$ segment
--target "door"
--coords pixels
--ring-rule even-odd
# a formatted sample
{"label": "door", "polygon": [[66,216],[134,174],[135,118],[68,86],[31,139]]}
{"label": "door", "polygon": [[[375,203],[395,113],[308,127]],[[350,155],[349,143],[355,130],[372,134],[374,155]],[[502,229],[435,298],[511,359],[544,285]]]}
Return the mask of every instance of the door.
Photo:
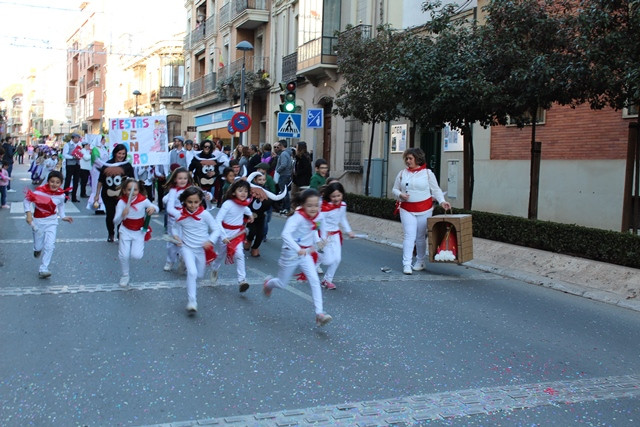
{"label": "door", "polygon": [[323,105],[324,112],[323,135],[323,141],[322,158],[328,162],[330,171],[332,170],[331,159],[331,118],[332,102],[329,102]]}
{"label": "door", "polygon": [[425,132],[421,131],[420,136],[420,147],[425,153],[427,167],[430,168],[435,175],[439,183],[442,182],[440,174],[441,170],[441,147],[442,135],[441,130],[429,130]]}

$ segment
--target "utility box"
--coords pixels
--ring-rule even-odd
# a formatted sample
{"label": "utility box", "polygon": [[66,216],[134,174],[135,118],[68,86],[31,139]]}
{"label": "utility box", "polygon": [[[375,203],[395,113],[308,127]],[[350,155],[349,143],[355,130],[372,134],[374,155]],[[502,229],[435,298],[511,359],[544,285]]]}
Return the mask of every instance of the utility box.
{"label": "utility box", "polygon": [[[383,191],[383,171],[384,159],[380,158],[371,158],[371,170],[369,178],[369,190],[368,195],[374,197],[382,197]],[[363,182],[363,194],[366,194],[366,183],[367,169],[369,165],[368,159],[364,159]]]}
{"label": "utility box", "polygon": [[[429,258],[430,262],[455,262],[459,264],[472,260],[473,256],[472,215],[466,214],[446,214],[444,215],[438,215],[430,217],[427,222],[428,232]],[[445,237],[448,230],[455,235],[457,242],[457,255],[455,260],[441,261],[437,261],[434,259],[438,247]]]}

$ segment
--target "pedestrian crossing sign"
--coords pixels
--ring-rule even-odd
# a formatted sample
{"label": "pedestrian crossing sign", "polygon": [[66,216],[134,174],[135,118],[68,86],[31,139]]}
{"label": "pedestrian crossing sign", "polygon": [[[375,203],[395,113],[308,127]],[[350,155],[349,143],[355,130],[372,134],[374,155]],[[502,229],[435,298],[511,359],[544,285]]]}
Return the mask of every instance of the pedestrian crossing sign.
{"label": "pedestrian crossing sign", "polygon": [[278,125],[277,137],[288,138],[300,138],[301,133],[301,129],[302,115],[298,113],[287,113],[279,112],[278,114],[277,127]]}

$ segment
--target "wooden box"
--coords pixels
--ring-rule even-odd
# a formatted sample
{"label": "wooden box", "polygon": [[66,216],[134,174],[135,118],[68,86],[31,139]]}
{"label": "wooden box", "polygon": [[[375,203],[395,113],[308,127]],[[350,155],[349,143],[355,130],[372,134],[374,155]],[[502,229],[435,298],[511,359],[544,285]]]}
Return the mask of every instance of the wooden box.
{"label": "wooden box", "polygon": [[[456,262],[459,264],[469,261],[473,259],[472,222],[472,215],[466,214],[449,214],[447,215],[438,215],[428,218],[427,226],[428,230],[428,240],[429,258],[430,262]],[[452,227],[452,233],[455,230],[458,245],[457,258],[455,261],[435,261],[434,258],[437,248],[443,240],[447,230],[447,226]]]}

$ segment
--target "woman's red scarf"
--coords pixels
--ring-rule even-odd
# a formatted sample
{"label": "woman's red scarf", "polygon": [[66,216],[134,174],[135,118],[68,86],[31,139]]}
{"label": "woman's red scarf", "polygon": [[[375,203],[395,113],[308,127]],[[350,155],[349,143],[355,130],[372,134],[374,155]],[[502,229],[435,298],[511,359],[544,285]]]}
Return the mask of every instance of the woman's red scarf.
{"label": "woman's red scarf", "polygon": [[415,168],[407,168],[407,171],[413,173],[419,172],[420,171],[426,169],[426,164],[424,164]]}

